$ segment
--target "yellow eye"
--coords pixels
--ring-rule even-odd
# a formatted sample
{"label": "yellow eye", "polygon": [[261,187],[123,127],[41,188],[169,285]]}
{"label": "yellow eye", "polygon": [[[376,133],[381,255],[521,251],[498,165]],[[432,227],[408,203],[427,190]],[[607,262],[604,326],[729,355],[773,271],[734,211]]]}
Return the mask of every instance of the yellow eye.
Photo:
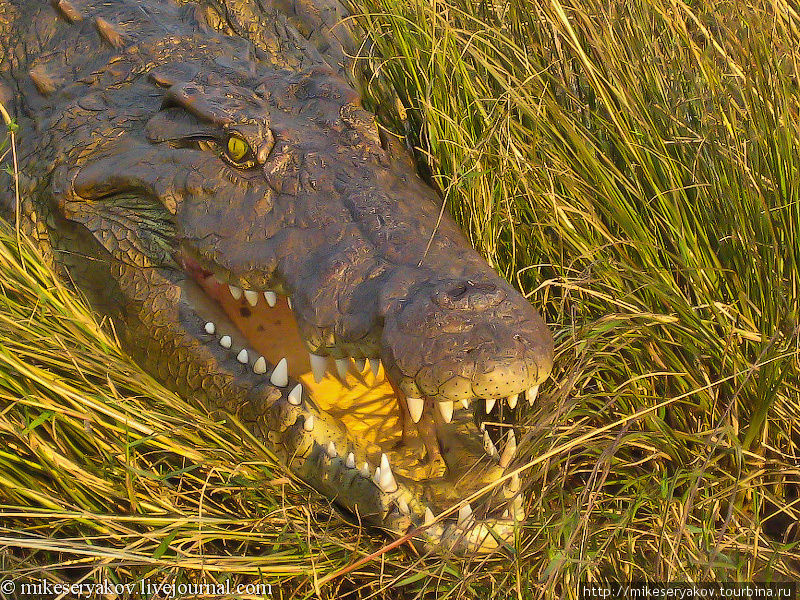
{"label": "yellow eye", "polygon": [[227,155],[229,159],[235,162],[240,162],[246,157],[250,150],[249,146],[246,140],[233,134],[232,136],[228,138],[227,145]]}

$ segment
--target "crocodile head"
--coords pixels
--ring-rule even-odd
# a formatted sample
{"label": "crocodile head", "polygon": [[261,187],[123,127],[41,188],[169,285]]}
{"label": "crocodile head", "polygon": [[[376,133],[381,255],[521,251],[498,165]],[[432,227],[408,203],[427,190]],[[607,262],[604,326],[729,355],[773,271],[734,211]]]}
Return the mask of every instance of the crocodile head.
{"label": "crocodile head", "polygon": [[[378,130],[373,116],[360,107],[358,95],[335,73],[326,67],[290,69],[254,58],[241,41],[197,29],[167,40],[129,39],[127,50],[93,73],[93,83],[75,82],[63,109],[51,113],[52,142],[61,148],[51,178],[54,213],[51,235],[59,260],[100,307],[117,317],[128,350],[162,381],[186,395],[236,415],[299,476],[362,520],[401,535],[419,526],[418,544],[464,550],[490,550],[513,534],[514,520],[522,517],[516,477],[503,486],[491,485],[505,474],[517,448],[512,416],[535,399],[538,387],[551,370],[552,339],[538,312],[473,250],[450,218],[441,212],[441,198],[417,176],[404,147]],[[444,519],[436,515],[458,506]]]}

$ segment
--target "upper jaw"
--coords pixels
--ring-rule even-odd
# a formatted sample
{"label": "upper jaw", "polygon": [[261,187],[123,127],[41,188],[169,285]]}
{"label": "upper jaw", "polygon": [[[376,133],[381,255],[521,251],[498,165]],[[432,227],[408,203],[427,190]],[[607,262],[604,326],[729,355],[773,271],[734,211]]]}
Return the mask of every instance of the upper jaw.
{"label": "upper jaw", "polygon": [[498,400],[519,394],[539,385],[549,374],[552,367],[553,351],[552,338],[542,319],[529,303],[495,275],[478,272],[466,277],[430,281],[393,306],[384,319],[383,360],[401,391],[410,397],[425,397],[440,402],[457,402],[478,399]]}

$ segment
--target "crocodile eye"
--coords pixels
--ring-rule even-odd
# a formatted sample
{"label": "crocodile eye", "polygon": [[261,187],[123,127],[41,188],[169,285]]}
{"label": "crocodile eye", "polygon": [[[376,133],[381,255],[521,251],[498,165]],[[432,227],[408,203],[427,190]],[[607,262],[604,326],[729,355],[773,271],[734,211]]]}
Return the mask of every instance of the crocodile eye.
{"label": "crocodile eye", "polygon": [[236,135],[232,135],[227,139],[226,152],[227,158],[234,163],[241,163],[251,151],[251,150],[246,140]]}

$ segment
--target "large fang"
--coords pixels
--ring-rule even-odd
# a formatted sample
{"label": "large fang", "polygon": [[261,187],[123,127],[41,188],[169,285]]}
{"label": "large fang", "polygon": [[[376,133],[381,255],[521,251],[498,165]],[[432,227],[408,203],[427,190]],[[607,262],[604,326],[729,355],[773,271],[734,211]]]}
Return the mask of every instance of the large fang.
{"label": "large fang", "polygon": [[507,401],[510,408],[513,409],[517,406],[519,396],[518,394],[515,394],[508,396]]}
{"label": "large fang", "polygon": [[338,456],[337,450],[336,449],[334,441],[330,441],[326,449],[326,452],[329,458],[334,458]]}
{"label": "large fang", "polygon": [[453,401],[445,401],[443,402],[439,402],[438,405],[439,412],[446,423],[450,423],[452,421],[453,411]]}
{"label": "large fang", "polygon": [[266,373],[267,368],[265,359],[262,355],[254,362],[253,369],[254,373],[258,374],[262,374]]}
{"label": "large fang", "polygon": [[288,363],[286,358],[282,358],[277,365],[270,377],[270,381],[274,386],[285,387],[288,383]]}
{"label": "large fang", "polygon": [[246,300],[251,307],[255,307],[258,302],[258,296],[259,296],[258,292],[251,290],[245,290],[243,293]]}
{"label": "large fang", "polygon": [[484,430],[483,435],[483,440],[484,446],[486,453],[490,456],[497,456],[498,452],[488,433],[488,431]]}
{"label": "large fang", "polygon": [[309,353],[310,362],[315,383],[320,383],[325,376],[327,369],[327,357],[318,355],[311,353]]}
{"label": "large fang", "polygon": [[384,492],[390,493],[395,491],[398,487],[392,472],[387,455],[384,452],[381,456],[381,462],[379,478],[379,485]]}
{"label": "large fang", "polygon": [[306,418],[303,426],[305,431],[310,432],[312,431],[314,427],[314,423],[315,419],[314,415],[310,415],[306,417]]}
{"label": "large fang", "polygon": [[348,468],[353,469],[355,468],[355,460],[354,453],[350,452],[347,456],[346,459],[345,464]]}
{"label": "large fang", "polygon": [[527,392],[527,396],[528,400],[530,406],[533,406],[538,394],[539,386],[538,384],[529,389]]}
{"label": "large fang", "polygon": [[373,376],[377,378],[379,372],[380,366],[380,359],[376,359],[373,358],[369,359],[370,368],[372,372]]}
{"label": "large fang", "polygon": [[346,380],[349,364],[349,359],[335,359],[336,369],[340,379],[344,382]]}
{"label": "large fang", "polygon": [[288,402],[294,406],[298,406],[301,404],[302,396],[302,384],[298,383],[291,391],[288,396]]}
{"label": "large fang", "polygon": [[410,510],[407,501],[402,497],[401,497],[397,499],[397,505],[401,513],[405,514],[409,514]]}
{"label": "large fang", "polygon": [[234,299],[235,300],[239,300],[242,296],[242,289],[238,287],[233,285],[229,285],[229,290],[231,295]]}
{"label": "large fang", "polygon": [[277,294],[272,291],[264,291],[263,294],[266,301],[270,307],[275,307],[277,302]]}
{"label": "large fang", "polygon": [[468,524],[472,516],[472,509],[469,503],[467,503],[459,509],[458,516],[458,526],[462,527]]}
{"label": "large fang", "polygon": [[496,403],[496,399],[486,399],[485,402],[485,410],[486,414],[489,414],[494,407]]}
{"label": "large fang", "polygon": [[500,467],[505,468],[507,467],[515,455],[517,446],[516,439],[513,429],[510,429],[508,436],[508,440],[506,444],[502,455],[499,462]]}
{"label": "large fang", "polygon": [[468,409],[470,404],[469,400],[465,398],[463,399],[461,399],[460,402],[461,406],[465,409]]}
{"label": "large fang", "polygon": [[512,507],[514,512],[514,516],[515,520],[519,521],[523,521],[525,518],[524,501],[523,496],[520,494],[513,499],[512,503]]}
{"label": "large fang", "polygon": [[510,497],[518,492],[520,488],[520,480],[518,474],[514,473],[511,478],[509,482],[504,486],[504,491],[506,491]]}
{"label": "large fang", "polygon": [[408,397],[407,401],[409,412],[414,423],[418,423],[422,415],[424,407],[424,399],[418,398]]}

